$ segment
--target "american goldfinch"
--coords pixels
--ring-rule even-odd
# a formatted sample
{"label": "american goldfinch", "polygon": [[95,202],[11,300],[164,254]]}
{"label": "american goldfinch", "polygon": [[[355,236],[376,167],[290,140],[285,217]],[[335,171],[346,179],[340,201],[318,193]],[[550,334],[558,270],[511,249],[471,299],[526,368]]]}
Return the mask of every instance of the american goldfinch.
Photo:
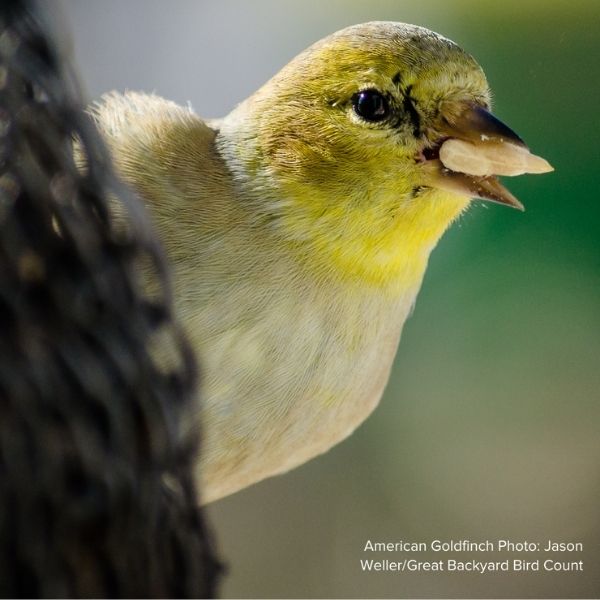
{"label": "american goldfinch", "polygon": [[451,41],[422,27],[392,22],[374,22],[348,27],[309,47],[222,120],[204,121],[188,109],[156,96],[136,93],[108,94],[93,112],[122,177],[135,189],[149,209],[174,269],[176,310],[197,353],[203,376],[196,425],[202,428],[203,446],[198,467],[204,503],[212,501],[272,475],[282,473],[325,451],[350,434],[376,408],[385,387],[404,323],[414,304],[431,251],[448,225],[467,208],[473,196],[521,208],[520,203],[493,175],[551,171],[549,163],[531,154],[520,138],[489,112],[490,92],[483,72],[474,59]]}

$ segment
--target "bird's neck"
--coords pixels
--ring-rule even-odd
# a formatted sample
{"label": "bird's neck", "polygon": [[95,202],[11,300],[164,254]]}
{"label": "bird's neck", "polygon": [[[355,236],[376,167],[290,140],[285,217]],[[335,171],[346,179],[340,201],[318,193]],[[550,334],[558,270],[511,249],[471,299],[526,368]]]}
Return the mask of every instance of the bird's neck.
{"label": "bird's neck", "polygon": [[354,182],[337,181],[335,175],[324,181],[312,181],[306,177],[283,180],[275,178],[260,148],[259,138],[253,131],[240,129],[248,119],[231,120],[221,123],[217,146],[243,198],[251,208],[249,213],[264,230],[267,223],[270,232],[290,249],[293,257],[321,275],[363,286],[383,288],[393,294],[403,294],[412,289],[416,292],[420,286],[430,253],[447,227],[469,204],[468,198],[437,190],[425,190],[414,198],[411,181],[403,188],[402,178],[389,177],[384,181],[361,185]]}

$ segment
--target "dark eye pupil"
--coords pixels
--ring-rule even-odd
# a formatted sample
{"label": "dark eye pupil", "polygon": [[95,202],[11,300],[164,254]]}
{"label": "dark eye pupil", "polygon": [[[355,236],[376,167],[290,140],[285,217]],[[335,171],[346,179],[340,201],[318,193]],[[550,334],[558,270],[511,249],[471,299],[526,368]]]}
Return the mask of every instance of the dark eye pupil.
{"label": "dark eye pupil", "polygon": [[367,121],[376,122],[381,121],[388,116],[388,103],[384,96],[375,90],[366,90],[356,94],[353,100],[353,104],[356,114]]}

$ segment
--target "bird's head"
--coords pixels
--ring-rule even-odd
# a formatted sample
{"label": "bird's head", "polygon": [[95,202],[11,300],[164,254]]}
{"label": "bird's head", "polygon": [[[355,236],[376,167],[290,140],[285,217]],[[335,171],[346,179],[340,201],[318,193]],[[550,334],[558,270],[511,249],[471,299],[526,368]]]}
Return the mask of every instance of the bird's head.
{"label": "bird's head", "polygon": [[[493,174],[516,174],[514,161],[534,159],[518,136],[490,114],[490,91],[484,73],[475,60],[450,40],[421,27],[391,22],[374,22],[346,28],[309,47],[222,121],[218,145],[239,186],[252,199],[257,219],[265,219],[314,266],[331,269],[343,276],[376,285],[420,283],[429,253],[447,227],[475,196],[521,208],[520,203],[500,184]],[[440,150],[447,140],[460,140],[458,147],[450,147],[440,161]]]}

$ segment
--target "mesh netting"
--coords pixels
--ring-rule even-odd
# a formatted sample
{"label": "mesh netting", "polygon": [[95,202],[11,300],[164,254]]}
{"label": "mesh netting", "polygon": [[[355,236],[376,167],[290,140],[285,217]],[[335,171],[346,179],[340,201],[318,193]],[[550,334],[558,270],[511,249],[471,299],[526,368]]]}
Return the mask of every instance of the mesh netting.
{"label": "mesh netting", "polygon": [[[188,597],[213,596],[218,569],[197,501],[191,466],[197,452],[197,438],[180,434],[195,385],[194,359],[171,315],[163,258],[136,201],[114,176],[104,147],[81,107],[74,79],[34,6],[30,2],[2,0],[0,16],[0,596],[171,596]],[[148,349],[157,335],[169,337],[178,359],[166,370]],[[154,286],[163,292],[148,297],[135,272],[140,262],[153,265]],[[74,165],[72,143],[76,138],[88,165],[84,173]],[[113,225],[109,210],[114,202],[125,216],[126,227]]]}

